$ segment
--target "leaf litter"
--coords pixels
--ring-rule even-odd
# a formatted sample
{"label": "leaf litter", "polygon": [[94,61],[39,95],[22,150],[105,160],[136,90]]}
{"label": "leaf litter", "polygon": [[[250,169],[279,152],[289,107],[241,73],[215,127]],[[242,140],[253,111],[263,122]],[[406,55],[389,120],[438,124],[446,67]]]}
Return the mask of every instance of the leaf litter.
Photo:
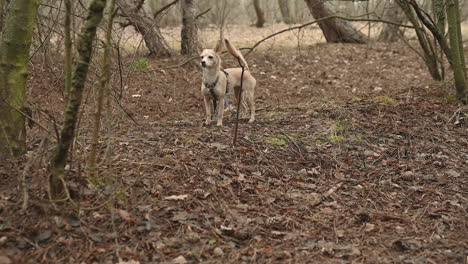
{"label": "leaf litter", "polygon": [[[257,52],[247,58],[258,81],[256,96],[259,110],[255,124],[239,123],[239,145],[231,146],[234,118],[227,117],[223,128],[201,126],[204,112],[199,91],[200,74],[195,62],[177,70],[168,70],[162,76],[140,70],[128,78],[127,96],[122,97],[122,104],[138,123],[134,124],[125,117],[111,119],[114,125],[108,144],[101,152],[109,157],[99,171],[101,185],[89,186],[85,178],[86,146],[90,136],[87,122],[83,122],[72,166],[67,170],[73,198],[81,207],[69,206],[56,211],[47,201],[45,163],[38,162],[30,178],[31,207],[25,212],[20,211],[21,194],[14,191],[25,160],[0,165],[0,174],[3,184],[0,199],[0,260],[7,263],[311,263],[361,262],[366,263],[463,263],[468,245],[466,228],[468,144],[466,118],[467,109],[446,100],[452,87],[431,82],[421,62],[409,49],[398,45],[375,44],[366,51],[367,46],[334,44],[313,46],[296,51],[282,52]],[[51,108],[46,110],[59,120],[61,108],[43,102],[60,102],[58,92],[43,87],[37,76],[53,76],[41,67],[36,67],[29,78],[36,86],[32,93],[44,92],[43,96],[36,96],[32,103]],[[150,60],[151,67],[157,68],[184,58],[176,57],[167,61]],[[36,127],[29,132],[31,151],[35,151],[33,141],[42,134]],[[231,58],[225,57],[225,66],[236,65]],[[85,107],[84,117],[92,116],[92,111]],[[367,63],[364,53],[369,55],[371,63]]]}

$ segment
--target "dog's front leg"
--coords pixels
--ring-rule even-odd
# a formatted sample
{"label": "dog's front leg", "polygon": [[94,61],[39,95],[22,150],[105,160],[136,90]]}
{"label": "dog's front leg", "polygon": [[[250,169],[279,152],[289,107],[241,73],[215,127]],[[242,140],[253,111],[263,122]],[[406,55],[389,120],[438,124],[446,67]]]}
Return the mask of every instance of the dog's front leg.
{"label": "dog's front leg", "polygon": [[[223,124],[224,109],[224,105],[225,103],[223,99],[222,99],[218,101],[217,108],[215,111],[217,112],[218,117],[217,126],[222,126]],[[219,98],[223,98],[225,97],[221,97]]]}
{"label": "dog's front leg", "polygon": [[211,120],[212,112],[213,114],[212,107],[213,107],[212,104],[211,99],[206,96],[204,96],[204,101],[206,113],[206,117],[205,124],[208,125],[210,124]]}

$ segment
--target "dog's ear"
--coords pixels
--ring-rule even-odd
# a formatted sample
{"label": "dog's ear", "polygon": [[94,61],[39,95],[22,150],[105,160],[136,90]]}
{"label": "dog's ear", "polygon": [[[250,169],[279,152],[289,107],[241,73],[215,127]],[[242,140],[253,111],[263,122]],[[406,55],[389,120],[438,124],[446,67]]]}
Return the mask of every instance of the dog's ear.
{"label": "dog's ear", "polygon": [[214,49],[215,52],[218,53],[222,50],[223,44],[221,40],[219,42],[218,40],[216,47]]}
{"label": "dog's ear", "polygon": [[199,54],[201,54],[203,52],[204,48],[202,46],[198,45],[197,44],[197,49]]}

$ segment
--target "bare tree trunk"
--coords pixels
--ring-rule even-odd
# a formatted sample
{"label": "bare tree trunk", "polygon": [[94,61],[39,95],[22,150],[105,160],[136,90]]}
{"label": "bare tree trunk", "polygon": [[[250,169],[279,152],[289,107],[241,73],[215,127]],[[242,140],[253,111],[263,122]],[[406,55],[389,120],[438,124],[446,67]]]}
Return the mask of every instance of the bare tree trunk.
{"label": "bare tree trunk", "polygon": [[283,19],[283,22],[287,24],[292,24],[293,22],[292,20],[289,6],[290,0],[278,0],[278,2]]}
{"label": "bare tree trunk", "polygon": [[[445,36],[446,19],[445,6],[445,0],[432,0],[432,7],[435,24],[437,27],[437,29],[442,36]],[[436,53],[438,53],[439,62],[440,66],[441,78],[442,80],[445,79],[445,68],[443,63],[444,55],[443,51],[437,46],[437,41],[434,37],[434,45],[436,49]]]}
{"label": "bare tree trunk", "polygon": [[[331,18],[318,22],[318,23],[328,43],[360,43],[362,44],[368,41],[367,37],[362,33],[352,27],[351,24],[344,20],[336,18]],[[305,0],[306,3],[312,15],[316,19],[322,19],[328,17],[334,16],[335,14],[330,4],[321,0]]]}
{"label": "bare tree trunk", "polygon": [[119,0],[118,2],[121,9],[125,16],[128,20],[130,24],[134,26],[137,31],[141,34],[146,45],[149,51],[149,56],[171,56],[172,54],[171,50],[165,40],[158,26],[153,19],[144,16],[138,13],[139,8],[130,5],[124,0]]}
{"label": "bare tree trunk", "polygon": [[[398,26],[386,23],[384,23],[381,33],[379,35],[377,40],[383,42],[395,42],[402,38],[404,32]],[[384,19],[390,21],[394,22],[398,24],[402,24],[405,20],[405,15],[404,13],[395,1],[391,1],[385,8],[383,16]]]}
{"label": "bare tree trunk", "polygon": [[195,9],[194,0],[184,0],[181,2],[182,8],[182,19],[181,42],[181,54],[186,55],[197,54],[197,49],[198,41],[197,28],[195,16]]}
{"label": "bare tree trunk", "polygon": [[259,0],[253,0],[253,3],[255,11],[257,18],[256,27],[259,28],[263,27],[265,22],[264,13],[260,6]]}
{"label": "bare tree trunk", "polygon": [[[413,26],[420,45],[423,52],[422,57],[433,79],[438,81],[442,80],[442,76],[440,70],[439,70],[437,54],[434,47],[433,43],[429,39],[429,37],[421,24],[412,8],[410,3],[406,0],[396,0],[397,3],[403,11],[410,22]],[[447,49],[444,51],[448,53]]]}
{"label": "bare tree trunk", "polygon": [[66,190],[64,183],[64,169],[67,161],[69,149],[73,140],[77,120],[78,112],[81,102],[83,89],[86,81],[93,48],[93,43],[95,39],[97,27],[102,19],[104,9],[106,4],[106,0],[93,0],[89,8],[89,12],[79,38],[78,45],[78,57],[76,61],[72,81],[72,85],[68,101],[66,106],[63,126],[61,130],[60,137],[51,163],[49,175],[49,184],[51,199],[56,200],[65,198]]}
{"label": "bare tree trunk", "polygon": [[15,0],[10,2],[10,7],[7,15],[5,21],[4,33],[0,42],[0,158],[20,155],[26,150],[26,126],[25,121],[28,110],[26,103],[26,94],[27,68],[29,59],[29,55],[33,32],[36,21],[36,16],[40,2],[39,0]]}

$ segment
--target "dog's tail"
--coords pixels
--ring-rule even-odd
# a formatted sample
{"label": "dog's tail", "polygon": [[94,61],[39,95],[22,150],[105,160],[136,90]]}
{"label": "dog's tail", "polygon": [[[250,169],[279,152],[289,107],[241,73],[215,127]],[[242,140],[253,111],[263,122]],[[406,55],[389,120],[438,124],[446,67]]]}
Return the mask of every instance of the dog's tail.
{"label": "dog's tail", "polygon": [[249,67],[241,52],[236,49],[227,39],[223,39],[225,40],[226,47],[230,54],[236,58],[240,60],[243,65],[242,66],[247,70],[249,70]]}

